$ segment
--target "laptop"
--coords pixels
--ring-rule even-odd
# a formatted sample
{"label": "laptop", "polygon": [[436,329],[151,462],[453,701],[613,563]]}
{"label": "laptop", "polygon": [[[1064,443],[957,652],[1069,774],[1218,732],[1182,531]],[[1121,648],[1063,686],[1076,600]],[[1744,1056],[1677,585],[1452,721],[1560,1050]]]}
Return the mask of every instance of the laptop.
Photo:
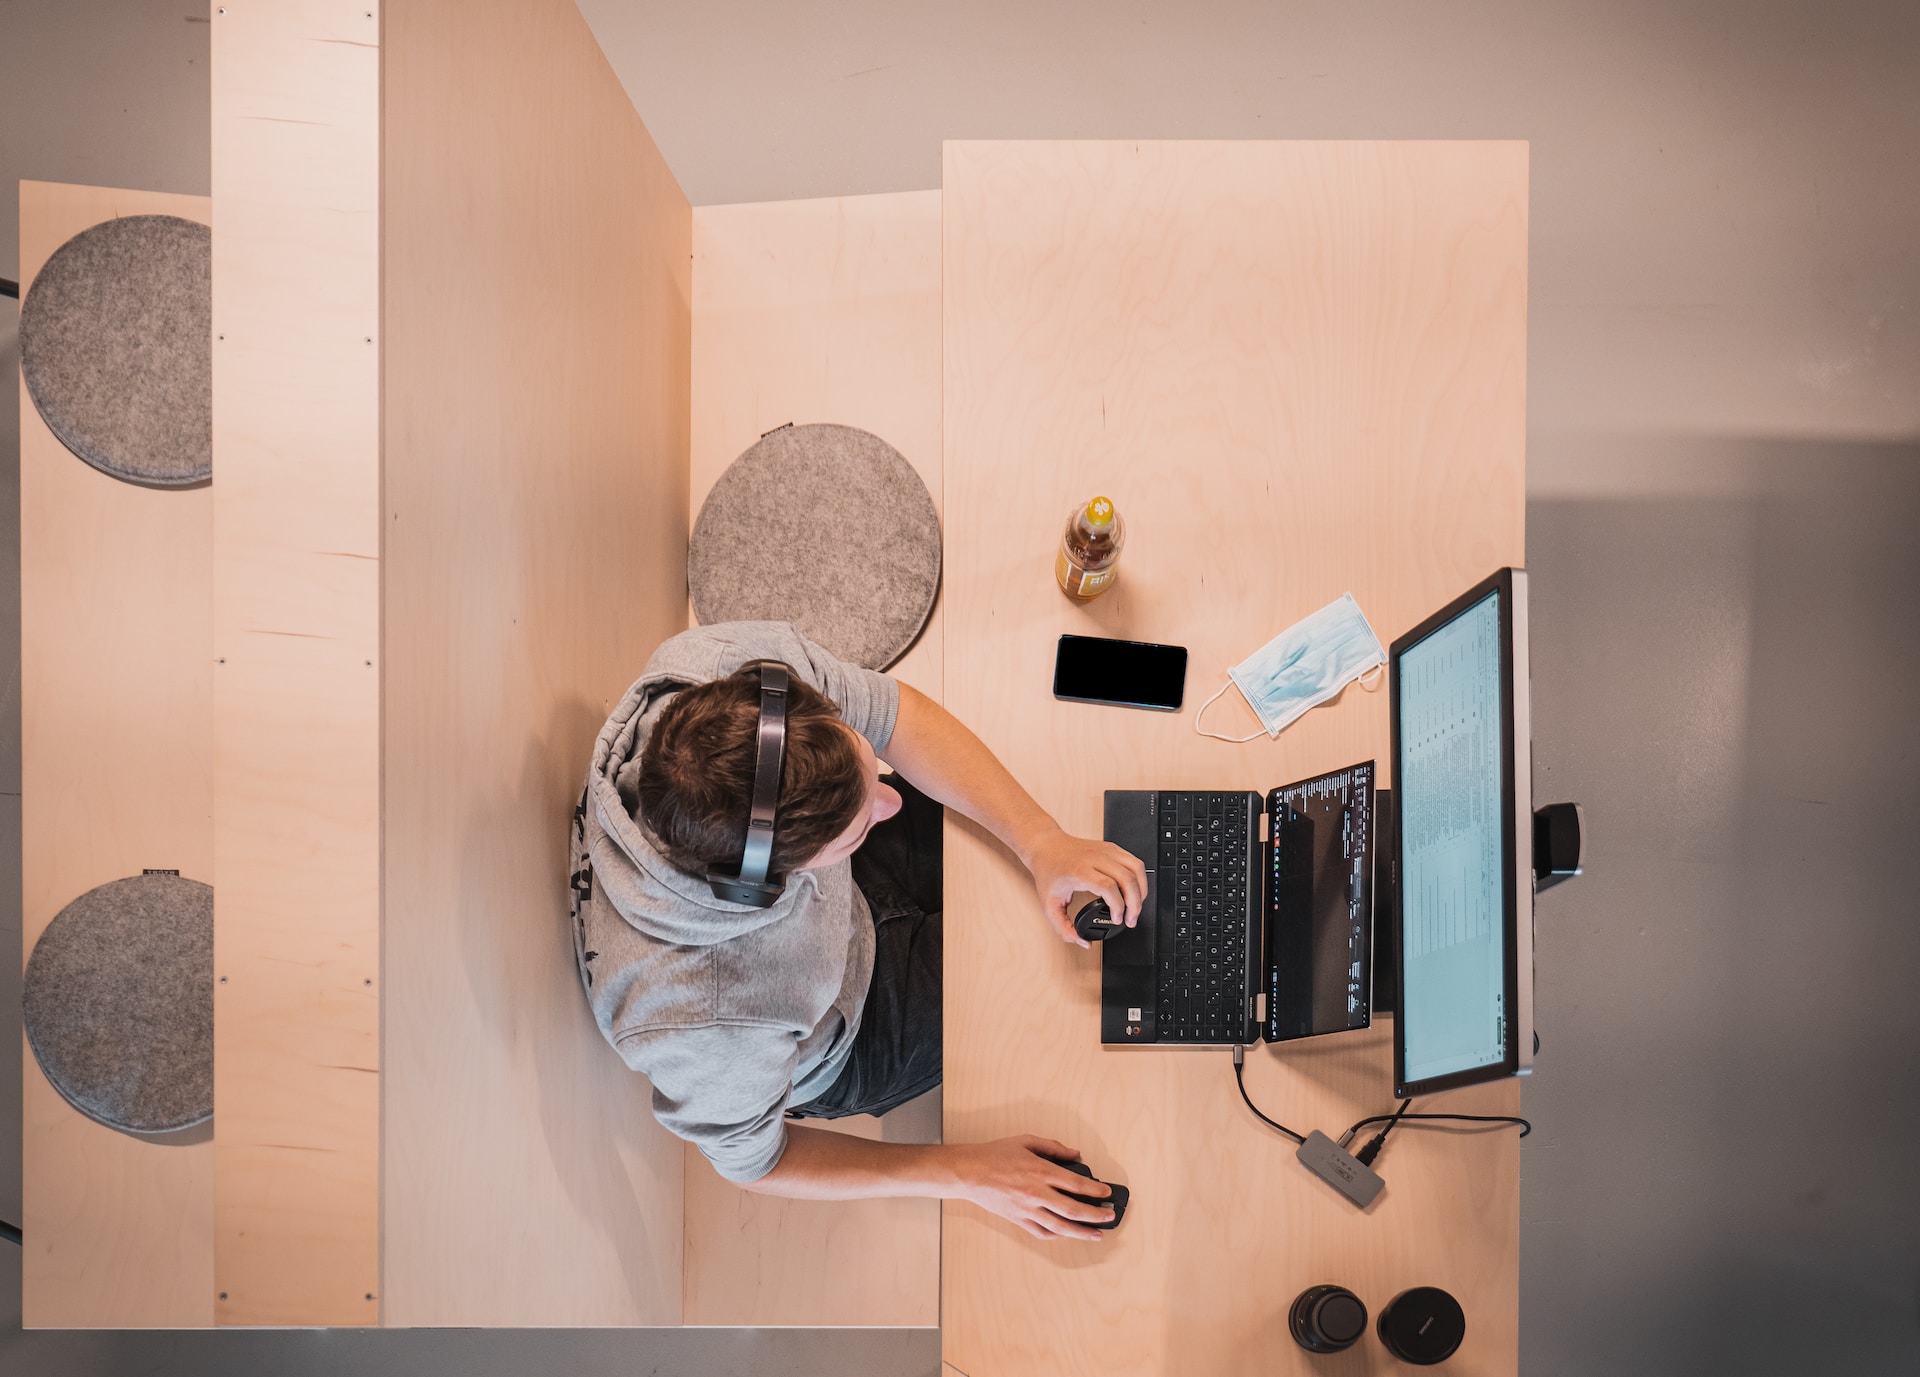
{"label": "laptop", "polygon": [[1101,1042],[1115,1045],[1227,1045],[1282,1041],[1368,1027],[1377,1001],[1371,984],[1376,818],[1385,812],[1374,786],[1376,764],[1370,761],[1273,789],[1265,795],[1242,791],[1106,791],[1103,836],[1141,859],[1147,871],[1147,894],[1137,927],[1102,942]]}

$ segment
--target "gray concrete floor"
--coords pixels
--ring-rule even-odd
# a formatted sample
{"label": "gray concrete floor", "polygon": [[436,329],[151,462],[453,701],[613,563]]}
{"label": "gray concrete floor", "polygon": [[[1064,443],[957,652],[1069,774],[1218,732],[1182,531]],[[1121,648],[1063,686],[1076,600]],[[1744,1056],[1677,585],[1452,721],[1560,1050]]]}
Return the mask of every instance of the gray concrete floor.
{"label": "gray concrete floor", "polygon": [[1529,502],[1537,791],[1584,802],[1591,835],[1587,875],[1542,897],[1538,910],[1540,1068],[1524,1099],[1538,1129],[1522,1154],[1523,1370],[1541,1375],[1903,1373],[1920,1372],[1920,1188],[1911,1169],[1920,1114],[1920,925],[1912,862],[1920,740],[1914,685],[1920,678],[1920,445],[1758,440],[1715,455],[1715,474],[1690,492],[1653,498],[1575,497]]}
{"label": "gray concrete floor", "polygon": [[[935,187],[940,137],[1523,137],[1533,140],[1529,523],[1538,794],[1587,805],[1589,874],[1543,898],[1538,924],[1540,1060],[1524,1101],[1538,1128],[1522,1152],[1522,1371],[1532,1377],[1920,1372],[1920,1207],[1909,1166],[1920,1112],[1920,909],[1910,879],[1920,748],[1920,311],[1920,5],[1463,0],[1451,5],[1033,0],[911,7],[874,0],[581,0],[615,67],[695,203]],[[0,275],[17,276],[12,181],[23,177],[206,191],[206,7],[139,0],[7,0],[0,16]],[[18,1330],[18,1254],[0,1247],[0,1370],[50,1374],[386,1371],[932,1374],[938,1365],[933,1331],[27,1334]],[[0,392],[0,769],[0,945],[19,935],[16,392]],[[18,1218],[18,1062],[0,1057],[0,1215]],[[0,377],[17,361],[12,309],[0,305]],[[17,968],[0,961],[0,1007],[17,1010]]]}

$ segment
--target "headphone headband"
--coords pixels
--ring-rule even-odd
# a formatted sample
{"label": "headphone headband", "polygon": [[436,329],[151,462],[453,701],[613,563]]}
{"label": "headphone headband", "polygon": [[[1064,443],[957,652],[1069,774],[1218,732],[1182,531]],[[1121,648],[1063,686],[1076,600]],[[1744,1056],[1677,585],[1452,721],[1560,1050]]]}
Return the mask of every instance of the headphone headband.
{"label": "headphone headband", "polygon": [[742,665],[740,673],[759,669],[761,696],[756,742],[755,778],[740,870],[737,876],[711,869],[705,877],[717,898],[754,907],[770,907],[785,889],[785,876],[769,873],[777,818],[777,806],[783,763],[791,669],[784,662],[764,660]]}

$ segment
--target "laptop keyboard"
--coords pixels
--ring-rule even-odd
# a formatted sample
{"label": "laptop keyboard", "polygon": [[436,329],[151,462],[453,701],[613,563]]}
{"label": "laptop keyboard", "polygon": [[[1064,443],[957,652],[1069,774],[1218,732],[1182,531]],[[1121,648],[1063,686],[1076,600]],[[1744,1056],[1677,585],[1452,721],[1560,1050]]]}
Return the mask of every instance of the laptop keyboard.
{"label": "laptop keyboard", "polygon": [[1247,1038],[1247,896],[1250,836],[1248,802],[1245,794],[1161,792],[1159,798],[1158,886],[1174,900],[1170,941],[1166,917],[1162,916],[1158,958],[1157,1042],[1234,1043]]}

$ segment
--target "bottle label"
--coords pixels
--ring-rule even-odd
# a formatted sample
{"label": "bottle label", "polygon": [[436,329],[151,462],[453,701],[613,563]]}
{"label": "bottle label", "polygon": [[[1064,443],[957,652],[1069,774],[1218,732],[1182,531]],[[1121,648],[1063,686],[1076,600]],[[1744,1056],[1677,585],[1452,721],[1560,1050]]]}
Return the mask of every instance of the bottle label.
{"label": "bottle label", "polygon": [[1100,594],[1115,578],[1117,570],[1113,568],[1092,572],[1087,571],[1071,559],[1064,548],[1056,552],[1056,579],[1062,589],[1070,596],[1082,599],[1090,599]]}

